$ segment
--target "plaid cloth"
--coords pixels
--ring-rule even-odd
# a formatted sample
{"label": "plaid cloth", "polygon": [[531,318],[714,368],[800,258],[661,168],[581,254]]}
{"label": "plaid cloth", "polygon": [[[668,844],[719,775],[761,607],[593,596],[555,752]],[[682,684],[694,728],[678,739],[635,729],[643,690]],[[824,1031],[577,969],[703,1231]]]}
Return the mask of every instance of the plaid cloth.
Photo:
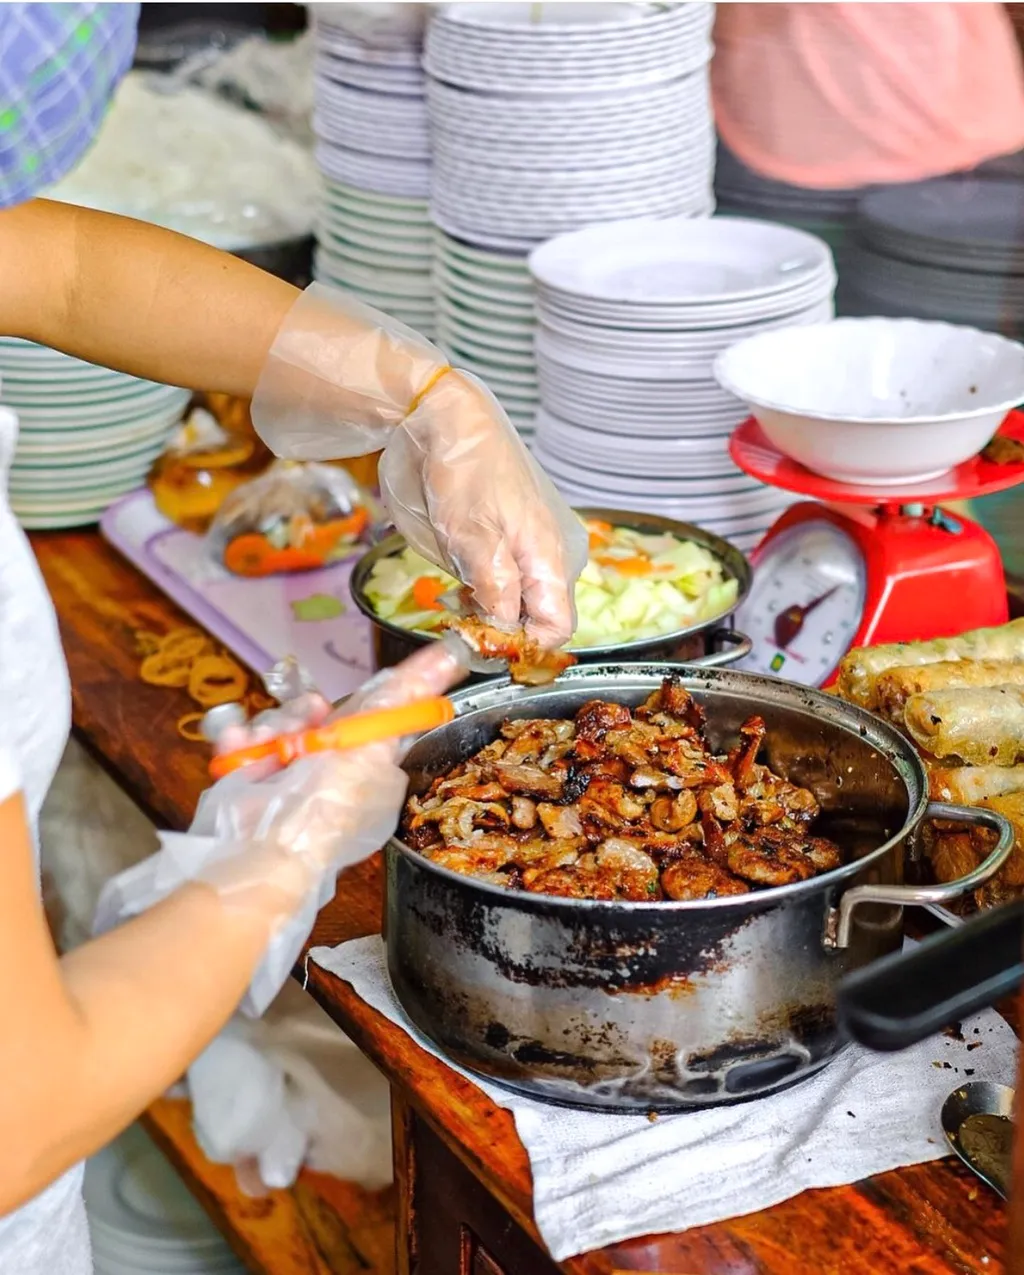
{"label": "plaid cloth", "polygon": [[64,176],[78,161],[96,136],[116,85],[131,66],[135,50],[139,4],[5,3],[0,4],[0,207],[21,203]]}

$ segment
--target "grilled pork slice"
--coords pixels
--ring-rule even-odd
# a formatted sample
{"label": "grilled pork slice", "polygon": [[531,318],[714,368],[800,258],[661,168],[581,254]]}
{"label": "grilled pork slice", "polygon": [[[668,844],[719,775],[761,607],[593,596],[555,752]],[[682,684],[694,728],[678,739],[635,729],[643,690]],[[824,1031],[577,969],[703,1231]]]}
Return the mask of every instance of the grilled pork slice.
{"label": "grilled pork slice", "polygon": [[508,633],[475,617],[453,617],[444,622],[443,627],[457,633],[481,659],[506,661],[513,681],[528,685],[542,685],[550,683],[575,662],[575,657],[564,651],[545,650],[534,640],[528,637],[522,628]]}

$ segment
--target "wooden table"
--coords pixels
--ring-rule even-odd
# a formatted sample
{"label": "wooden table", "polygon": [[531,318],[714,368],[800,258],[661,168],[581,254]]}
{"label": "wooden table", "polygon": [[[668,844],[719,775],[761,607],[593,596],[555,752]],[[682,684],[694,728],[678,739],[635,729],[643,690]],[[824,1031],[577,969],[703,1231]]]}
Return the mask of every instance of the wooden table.
{"label": "wooden table", "polygon": [[[187,1132],[187,1111],[170,1103],[156,1104],[149,1123],[251,1270],[272,1275],[320,1275],[391,1270],[385,1248],[392,1202],[397,1209],[396,1273],[405,1275],[609,1275],[646,1272],[650,1275],[945,1275],[954,1271],[990,1275],[1001,1270],[1005,1211],[994,1196],[951,1160],[889,1173],[855,1185],[806,1193],[771,1210],[692,1231],[631,1241],[555,1265],[543,1251],[533,1222],[529,1163],[509,1115],[359,1000],[347,985],[311,964],[308,988],[383,1072],[393,1088],[396,1194],[371,1197],[350,1186],[304,1173],[295,1188],[260,1201],[244,1200],[234,1191],[230,1171],[206,1165]],[[56,605],[72,679],[76,730],[132,797],[163,826],[185,827],[205,781],[203,749],[180,740],[174,723],[190,706],[183,693],[144,685],[137,678],[132,632],[140,627],[161,629],[185,622],[175,607],[91,531],[33,536],[35,550]],[[321,914],[310,944],[333,944],[379,931],[382,895],[379,855],[343,876],[336,899]]]}

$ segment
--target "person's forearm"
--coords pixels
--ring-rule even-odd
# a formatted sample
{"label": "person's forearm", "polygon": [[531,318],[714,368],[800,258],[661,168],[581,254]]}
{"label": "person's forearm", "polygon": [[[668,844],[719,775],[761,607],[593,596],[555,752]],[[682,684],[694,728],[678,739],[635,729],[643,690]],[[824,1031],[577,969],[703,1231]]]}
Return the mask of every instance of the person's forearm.
{"label": "person's forearm", "polygon": [[291,866],[285,861],[286,878],[225,898],[206,885],[189,885],[128,923],[57,961],[34,892],[32,856],[19,797],[0,805],[0,842],[5,850],[9,908],[0,935],[0,1012],[4,1025],[0,1038],[0,1123],[5,1135],[5,1152],[0,1158],[0,1216],[24,1202],[68,1168],[109,1141],[182,1074],[234,1012],[266,948],[275,920],[287,913],[297,894]]}
{"label": "person's forearm", "polygon": [[278,328],[299,294],[298,289],[234,257],[189,238],[145,223],[38,199],[0,212],[0,334],[25,338],[134,375],[202,391],[218,391],[250,398]]}

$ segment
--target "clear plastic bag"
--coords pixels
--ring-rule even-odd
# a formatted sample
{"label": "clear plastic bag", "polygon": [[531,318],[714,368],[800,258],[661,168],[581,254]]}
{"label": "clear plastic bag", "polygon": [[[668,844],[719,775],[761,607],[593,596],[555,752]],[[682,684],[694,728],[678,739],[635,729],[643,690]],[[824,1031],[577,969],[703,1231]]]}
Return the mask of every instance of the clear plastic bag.
{"label": "clear plastic bag", "polygon": [[321,464],[278,461],[259,477],[234,490],[223,502],[209,529],[207,543],[211,556],[235,575],[256,577],[322,568],[350,554],[359,542],[367,537],[380,516],[376,502],[345,470]]}

